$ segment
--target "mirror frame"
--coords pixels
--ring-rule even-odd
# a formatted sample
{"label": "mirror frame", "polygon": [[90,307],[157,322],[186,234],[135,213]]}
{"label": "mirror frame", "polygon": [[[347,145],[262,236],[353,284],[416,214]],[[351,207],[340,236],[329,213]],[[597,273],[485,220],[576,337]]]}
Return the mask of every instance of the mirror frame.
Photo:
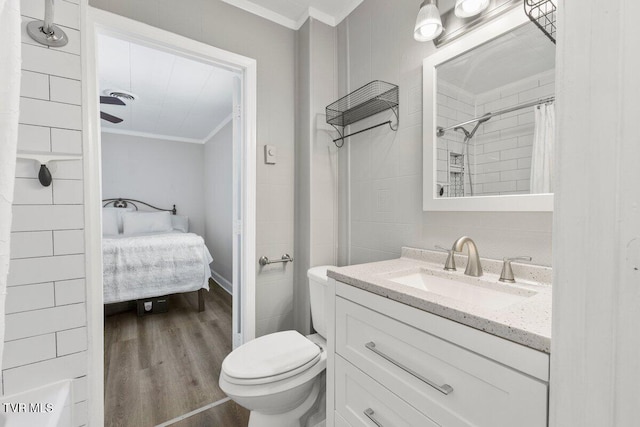
{"label": "mirror frame", "polygon": [[436,197],[436,184],[435,147],[437,124],[437,66],[517,28],[527,23],[533,25],[521,8],[516,8],[485,25],[476,29],[457,40],[443,47],[423,60],[423,211],[500,211],[553,212],[554,196],[551,192],[547,194],[508,195],[444,198]]}

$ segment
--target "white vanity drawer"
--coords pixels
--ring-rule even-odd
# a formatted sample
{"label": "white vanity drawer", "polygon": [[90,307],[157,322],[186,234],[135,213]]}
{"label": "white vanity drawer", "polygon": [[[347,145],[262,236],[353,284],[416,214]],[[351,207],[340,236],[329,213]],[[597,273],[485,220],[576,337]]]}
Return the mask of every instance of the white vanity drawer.
{"label": "white vanity drawer", "polygon": [[337,411],[334,411],[334,427],[351,427]]}
{"label": "white vanity drawer", "polygon": [[440,425],[447,427],[547,427],[547,384],[491,360],[433,335],[342,298],[338,297],[336,301],[336,352],[404,400]]}
{"label": "white vanity drawer", "polygon": [[387,427],[439,427],[437,424],[359,370],[341,357],[337,355],[335,369],[335,391],[336,409],[339,415],[343,417],[351,427],[370,427],[374,426]]}

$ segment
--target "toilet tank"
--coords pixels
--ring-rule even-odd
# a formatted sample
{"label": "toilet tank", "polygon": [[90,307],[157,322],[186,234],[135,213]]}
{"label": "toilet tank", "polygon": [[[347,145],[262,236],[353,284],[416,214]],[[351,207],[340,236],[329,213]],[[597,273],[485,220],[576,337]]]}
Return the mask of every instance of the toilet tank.
{"label": "toilet tank", "polygon": [[310,297],[310,301],[312,321],[313,326],[317,333],[326,339],[326,314],[325,310],[327,297],[327,284],[328,280],[327,273],[327,269],[333,266],[316,266],[318,267],[313,267],[308,270],[308,278]]}

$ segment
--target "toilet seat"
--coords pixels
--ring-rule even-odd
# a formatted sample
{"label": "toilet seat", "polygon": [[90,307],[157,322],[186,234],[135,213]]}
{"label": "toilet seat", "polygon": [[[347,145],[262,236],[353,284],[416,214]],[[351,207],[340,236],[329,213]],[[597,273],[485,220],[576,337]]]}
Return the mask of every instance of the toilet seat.
{"label": "toilet seat", "polygon": [[297,375],[307,370],[319,362],[323,351],[321,347],[296,331],[283,331],[258,338],[237,348],[225,359],[222,365],[222,373],[228,383],[240,385],[256,385],[277,382]]}

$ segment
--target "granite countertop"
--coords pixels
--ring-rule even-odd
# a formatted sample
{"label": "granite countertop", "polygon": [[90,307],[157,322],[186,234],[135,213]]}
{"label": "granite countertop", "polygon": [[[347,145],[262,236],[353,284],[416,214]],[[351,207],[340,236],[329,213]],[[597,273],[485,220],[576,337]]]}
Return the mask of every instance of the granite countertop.
{"label": "granite countertop", "polygon": [[[552,272],[551,268],[526,264],[512,264],[517,284],[507,284],[498,281],[502,265],[502,261],[481,259],[484,275],[480,278],[464,276],[466,257],[456,255],[457,272],[445,272],[443,269],[446,253],[409,248],[403,248],[401,258],[392,260],[329,269],[328,276],[336,280],[347,284],[486,332],[545,353],[550,353],[551,333],[551,284]],[[391,281],[390,279],[400,274],[416,272],[420,270],[436,277],[451,278],[458,281],[515,295],[523,295],[527,297],[505,307],[491,308],[470,302],[466,302]]]}

